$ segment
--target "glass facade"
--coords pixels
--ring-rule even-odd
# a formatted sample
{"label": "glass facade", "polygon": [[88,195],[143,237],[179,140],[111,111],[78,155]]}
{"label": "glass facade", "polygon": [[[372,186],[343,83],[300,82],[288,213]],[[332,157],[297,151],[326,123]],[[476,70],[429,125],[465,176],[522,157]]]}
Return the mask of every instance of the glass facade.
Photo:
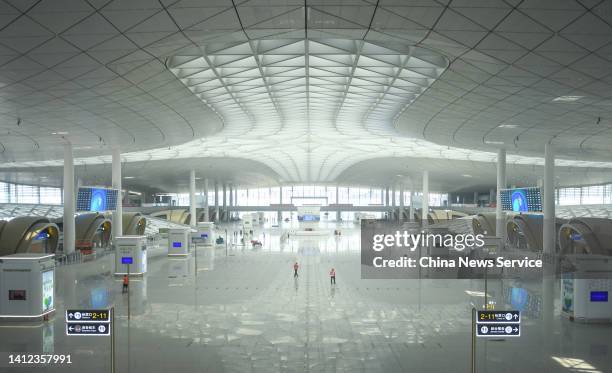
{"label": "glass facade", "polygon": [[[267,206],[277,204],[292,204],[296,205],[319,204],[324,206],[334,204],[347,204],[355,206],[384,206],[386,196],[385,189],[373,187],[351,186],[339,186],[336,195],[336,186],[314,185],[287,185],[282,187],[242,188],[237,188],[237,206]],[[429,205],[433,207],[446,205],[448,201],[448,193],[429,193]],[[189,193],[167,193],[171,198],[173,206],[189,206]],[[410,206],[410,191],[406,190],[404,194],[404,206]],[[209,205],[215,205],[214,191],[208,191]],[[195,198],[200,206],[203,202],[200,192]],[[400,193],[396,190],[396,206],[399,206]],[[219,192],[220,203],[222,206],[222,190],[220,187]],[[421,192],[416,192],[414,196],[422,196]],[[225,202],[229,204],[229,199]],[[280,199],[282,194],[282,202]]]}

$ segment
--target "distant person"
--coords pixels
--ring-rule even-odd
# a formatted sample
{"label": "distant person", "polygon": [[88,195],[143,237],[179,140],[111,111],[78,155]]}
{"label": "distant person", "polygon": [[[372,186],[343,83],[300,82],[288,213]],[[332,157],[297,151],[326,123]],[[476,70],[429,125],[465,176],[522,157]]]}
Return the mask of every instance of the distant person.
{"label": "distant person", "polygon": [[294,271],[294,278],[297,278],[298,276],[298,272],[299,266],[298,262],[295,262],[293,267]]}
{"label": "distant person", "polygon": [[123,280],[122,293],[124,293],[128,292],[129,281],[129,277],[126,273],[123,277]]}
{"label": "distant person", "polygon": [[330,274],[330,284],[336,285],[336,273],[334,268],[332,268],[329,274]]}

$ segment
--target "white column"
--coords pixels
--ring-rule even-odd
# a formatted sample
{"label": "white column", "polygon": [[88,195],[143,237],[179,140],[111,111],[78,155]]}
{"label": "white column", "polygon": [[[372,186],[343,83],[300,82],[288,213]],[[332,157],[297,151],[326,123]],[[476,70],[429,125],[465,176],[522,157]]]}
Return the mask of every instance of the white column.
{"label": "white column", "polygon": [[423,191],[422,196],[422,225],[427,227],[428,223],[429,201],[429,174],[426,169],[423,173],[423,178],[422,187]]}
{"label": "white column", "polygon": [[[282,213],[280,206],[277,212],[277,221],[280,228],[282,224]],[[279,207],[280,205],[281,206],[283,202],[282,189],[283,191],[282,185],[279,185]]]}
{"label": "white column", "polygon": [[115,212],[113,212],[112,228],[113,234],[113,238],[123,235],[123,229],[122,224],[123,220],[122,203],[122,183],[121,160],[121,153],[120,148],[116,147],[112,149],[112,187],[118,190],[117,205]]}
{"label": "white column", "polygon": [[396,218],[395,214],[396,212],[396,208],[395,210],[396,205],[395,194],[395,185],[392,185],[391,190],[391,204],[392,208],[391,213],[391,219],[393,222]]}
{"label": "white column", "polygon": [[208,178],[205,178],[204,181],[204,221],[208,222],[210,221],[209,210],[208,188]]}
{"label": "white column", "polygon": [[216,212],[215,222],[219,222],[219,214],[220,210],[219,201],[219,194],[218,181],[215,181],[214,185],[215,205],[215,214]]}
{"label": "white column", "polygon": [[490,188],[489,195],[489,203],[493,203],[495,200],[495,190],[494,188]]}
{"label": "white column", "polygon": [[474,202],[473,203],[477,205],[478,205],[478,201],[479,193],[475,191],[473,195],[474,196],[473,199]]}
{"label": "white column", "polygon": [[[339,205],[339,187],[340,186],[336,185],[336,204]],[[338,210],[336,212],[336,221],[340,221],[341,217],[341,212],[338,206]]]}
{"label": "white column", "polygon": [[409,217],[409,221],[414,221],[414,184],[413,182],[413,186],[410,191],[410,198]]}
{"label": "white column", "polygon": [[543,184],[543,225],[543,252],[546,253],[551,254],[555,253],[555,199],[554,176],[555,158],[553,146],[550,144],[545,144],[545,151],[544,179]]}
{"label": "white column", "polygon": [[227,211],[227,185],[228,184],[224,183],[222,185],[222,200],[223,210],[225,213],[226,221],[228,216]]}
{"label": "white column", "polygon": [[399,203],[400,208],[399,211],[399,221],[402,222],[403,222],[404,204],[404,186],[402,182],[399,187],[400,200]]}
{"label": "white column", "polygon": [[504,211],[502,210],[501,195],[501,190],[506,188],[506,150],[502,148],[498,150],[497,165],[497,182],[496,205],[496,236],[501,238],[501,248],[505,247],[506,240]]}
{"label": "white column", "polygon": [[75,252],[75,200],[74,167],[72,149],[72,145],[67,143],[64,147],[64,163],[63,186],[64,205],[63,228],[63,250],[65,254],[69,254]]}
{"label": "white column", "polygon": [[196,181],[195,170],[190,170],[189,188],[190,218],[190,225],[194,228],[197,224],[196,195]]}

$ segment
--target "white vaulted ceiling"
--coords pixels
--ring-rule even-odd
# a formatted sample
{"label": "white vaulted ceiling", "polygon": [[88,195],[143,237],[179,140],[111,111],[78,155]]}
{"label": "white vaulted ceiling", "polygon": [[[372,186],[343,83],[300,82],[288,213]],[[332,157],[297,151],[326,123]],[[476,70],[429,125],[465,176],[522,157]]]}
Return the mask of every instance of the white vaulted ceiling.
{"label": "white vaulted ceiling", "polygon": [[74,144],[77,164],[108,163],[110,147],[120,145],[126,162],[152,162],[176,157],[196,166],[203,158],[220,157],[245,158],[266,164],[282,181],[328,181],[358,179],[343,172],[364,172],[363,168],[351,166],[373,159],[439,159],[431,164],[442,172],[453,169],[453,160],[494,162],[497,147],[508,147],[510,164],[540,165],[544,143],[551,142],[558,149],[559,165],[594,169],[611,168],[612,132],[612,3],[607,1],[541,0],[417,0],[285,1],[173,0],[79,0],[7,1],[0,2],[0,155],[6,168],[60,165],[62,144],[68,141]]}

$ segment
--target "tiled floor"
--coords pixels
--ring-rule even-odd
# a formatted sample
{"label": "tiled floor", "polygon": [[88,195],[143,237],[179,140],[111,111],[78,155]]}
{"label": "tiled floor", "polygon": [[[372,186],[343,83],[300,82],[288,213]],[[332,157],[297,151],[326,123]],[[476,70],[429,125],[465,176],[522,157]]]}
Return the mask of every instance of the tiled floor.
{"label": "tiled floor", "polygon": [[[265,245],[259,250],[237,248],[232,250],[198,248],[197,258],[169,259],[165,254],[165,245],[151,249],[147,276],[131,282],[130,307],[131,318],[127,318],[128,296],[121,294],[121,281],[111,276],[112,255],[89,263],[60,267],[57,271],[57,315],[48,323],[40,325],[0,325],[0,352],[40,352],[71,353],[73,364],[62,368],[8,368],[0,362],[0,372],[41,372],[45,371],[110,372],[110,337],[66,337],[63,315],[65,308],[116,307],[117,372],[466,372],[470,369],[471,339],[471,307],[483,304],[484,284],[482,280],[360,280],[358,230],[347,226],[339,239],[333,236],[329,225],[330,235],[300,239],[294,236],[281,244],[279,230],[261,229],[255,232]],[[494,300],[498,309],[522,307],[524,319],[521,338],[477,341],[477,372],[612,372],[612,327],[608,325],[587,325],[572,323],[559,317],[559,287],[552,283],[554,305],[542,296],[546,284],[490,280],[487,285],[489,299]],[[332,266],[337,270],[337,286],[330,285],[328,273]],[[301,265],[299,278],[294,279],[292,266],[296,260]],[[521,295],[514,305],[510,304],[513,293]]]}

